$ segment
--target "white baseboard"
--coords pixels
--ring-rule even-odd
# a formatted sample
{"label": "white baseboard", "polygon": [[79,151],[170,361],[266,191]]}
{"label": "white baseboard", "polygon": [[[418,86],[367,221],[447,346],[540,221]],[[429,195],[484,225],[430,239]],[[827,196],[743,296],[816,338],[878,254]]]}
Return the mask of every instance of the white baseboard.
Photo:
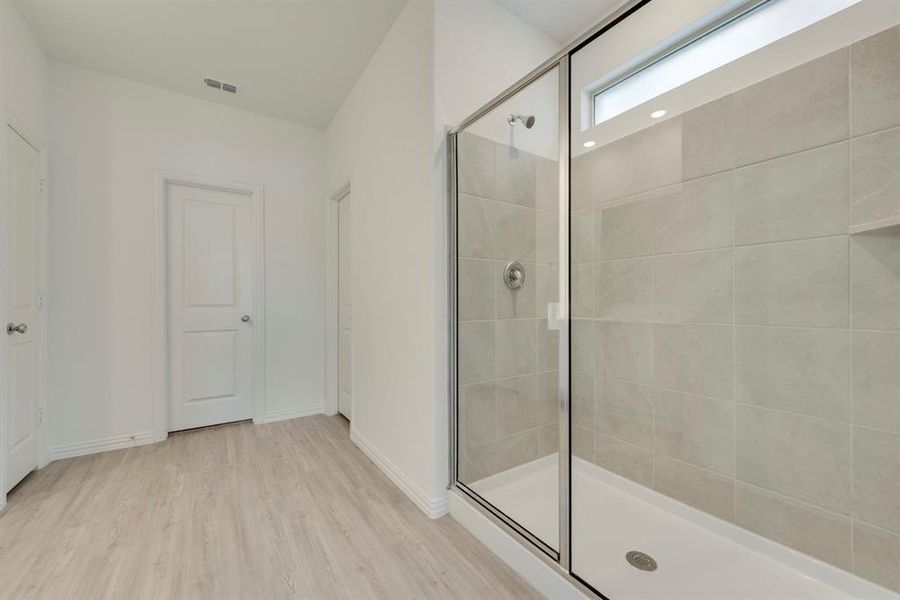
{"label": "white baseboard", "polygon": [[351,427],[351,439],[388,477],[396,485],[430,518],[435,519],[448,513],[447,496],[432,498],[386,457],[369,441]]}
{"label": "white baseboard", "polygon": [[264,415],[260,423],[269,423],[319,414],[323,414],[323,406],[319,405],[314,406],[270,412]]}
{"label": "white baseboard", "polygon": [[583,593],[557,570],[536,556],[520,542],[508,534],[482,514],[455,490],[449,492],[449,514],[477,539],[514,570],[522,578],[545,597],[557,600],[587,600],[588,596]]}
{"label": "white baseboard", "polygon": [[132,435],[125,435],[90,441],[52,447],[49,453],[49,460],[51,461],[102,452],[144,445],[159,441],[152,430]]}
{"label": "white baseboard", "polygon": [[[132,435],[125,435],[90,441],[52,447],[49,451],[48,463],[57,460],[90,454],[143,445],[165,440],[165,436],[160,440],[152,430]],[[323,412],[322,406],[313,406],[287,410],[271,412],[264,416],[262,423],[268,423],[318,414]]]}

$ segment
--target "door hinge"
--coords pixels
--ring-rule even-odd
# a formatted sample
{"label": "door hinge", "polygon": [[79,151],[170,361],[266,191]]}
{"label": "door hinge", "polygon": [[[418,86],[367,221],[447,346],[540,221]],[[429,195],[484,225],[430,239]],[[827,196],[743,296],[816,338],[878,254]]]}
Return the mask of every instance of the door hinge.
{"label": "door hinge", "polygon": [[37,302],[37,307],[38,311],[43,311],[45,307],[45,295],[46,294],[42,293],[38,295]]}
{"label": "door hinge", "polygon": [[46,179],[42,177],[39,181],[39,187],[38,191],[39,195],[43,195],[44,193]]}
{"label": "door hinge", "polygon": [[43,408],[39,408],[37,412],[37,425],[39,426],[43,424],[44,418],[44,410]]}

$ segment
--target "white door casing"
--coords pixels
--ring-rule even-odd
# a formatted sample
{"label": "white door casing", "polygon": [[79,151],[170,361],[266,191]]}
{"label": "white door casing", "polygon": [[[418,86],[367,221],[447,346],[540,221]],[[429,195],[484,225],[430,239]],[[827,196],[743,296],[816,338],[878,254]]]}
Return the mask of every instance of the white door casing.
{"label": "white door casing", "polygon": [[254,385],[256,358],[254,292],[257,278],[252,223],[252,196],[245,192],[171,183],[167,186],[168,204],[168,233],[169,407],[168,430],[173,431],[247,419],[254,415]]}
{"label": "white door casing", "polygon": [[339,260],[338,307],[339,329],[338,392],[338,410],[350,420],[352,413],[353,355],[352,346],[353,340],[352,319],[353,315],[352,306],[351,247],[351,222],[352,208],[350,195],[346,194],[339,202],[339,223],[338,227],[339,235]]}
{"label": "white door casing", "polygon": [[2,335],[7,336],[6,427],[6,492],[39,465],[39,406],[41,321],[39,317],[41,291],[43,251],[40,198],[42,191],[40,153],[11,127],[6,127],[8,220],[6,234],[7,241],[6,310]]}

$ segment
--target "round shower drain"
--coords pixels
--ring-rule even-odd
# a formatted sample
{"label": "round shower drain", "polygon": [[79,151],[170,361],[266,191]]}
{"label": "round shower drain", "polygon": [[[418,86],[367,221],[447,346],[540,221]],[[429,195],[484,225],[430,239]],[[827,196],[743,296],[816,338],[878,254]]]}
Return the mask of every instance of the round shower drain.
{"label": "round shower drain", "polygon": [[626,555],[626,560],[631,566],[644,571],[655,571],[658,566],[655,560],[649,555],[643,552],[633,550],[628,552]]}

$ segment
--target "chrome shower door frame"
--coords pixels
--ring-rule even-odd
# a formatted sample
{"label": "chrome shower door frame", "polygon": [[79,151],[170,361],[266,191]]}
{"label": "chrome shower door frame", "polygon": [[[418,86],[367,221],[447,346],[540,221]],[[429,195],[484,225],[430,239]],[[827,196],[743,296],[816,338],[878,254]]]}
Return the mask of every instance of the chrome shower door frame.
{"label": "chrome shower door frame", "polygon": [[[562,55],[546,63],[448,133],[447,144],[448,179],[449,273],[448,299],[449,311],[449,393],[450,453],[448,489],[458,489],[480,511],[501,527],[520,536],[529,542],[528,547],[543,559],[556,566],[561,566],[568,574],[569,558],[569,436],[569,329],[568,310],[569,202],[568,188],[569,166],[568,146],[569,130],[569,68],[568,55]],[[534,82],[558,68],[559,122],[559,241],[559,364],[560,474],[560,521],[558,550],[554,549],[481,497],[458,478],[458,387],[457,378],[458,352],[457,335],[458,313],[457,242],[458,224],[457,215],[458,135],[470,125]]]}
{"label": "chrome shower door frame", "polygon": [[[651,0],[628,0],[607,17],[483,107],[447,133],[448,193],[448,265],[449,403],[449,490],[458,490],[466,501],[492,522],[509,534],[520,539],[525,547],[583,592],[603,598],[601,594],[571,574],[571,418],[570,391],[571,387],[570,352],[570,162],[571,114],[570,59],[571,54],[604,33]],[[457,210],[458,134],[534,82],[554,69],[558,69],[559,186],[559,309],[557,314],[559,327],[559,377],[558,400],[559,434],[559,528],[558,551],[553,549],[478,495],[458,479],[458,343]]]}
{"label": "chrome shower door frame", "polygon": [[559,271],[557,316],[559,329],[558,354],[558,409],[559,431],[558,468],[559,477],[558,508],[559,523],[558,530],[559,566],[570,573],[571,544],[570,539],[571,521],[570,517],[571,471],[571,407],[570,398],[571,380],[570,357],[571,346],[570,341],[571,328],[570,319],[570,180],[570,71],[569,56],[565,55],[558,64],[559,155]]}
{"label": "chrome shower door frame", "polygon": [[[450,434],[449,489],[458,489],[481,512],[503,528],[520,536],[529,542],[528,547],[541,558],[568,572],[569,546],[569,504],[568,500],[569,456],[569,382],[568,371],[569,349],[568,296],[569,215],[568,196],[569,159],[568,154],[569,123],[568,56],[564,55],[545,64],[448,133],[447,145],[448,150],[449,214],[449,302]],[[559,265],[559,398],[558,405],[560,424],[560,521],[558,551],[549,546],[481,497],[458,479],[458,395],[457,372],[458,359],[457,328],[458,319],[457,238],[458,229],[457,214],[457,136],[466,128],[502,103],[555,69],[559,71],[559,132],[560,144],[559,167],[559,236],[560,242]]]}

